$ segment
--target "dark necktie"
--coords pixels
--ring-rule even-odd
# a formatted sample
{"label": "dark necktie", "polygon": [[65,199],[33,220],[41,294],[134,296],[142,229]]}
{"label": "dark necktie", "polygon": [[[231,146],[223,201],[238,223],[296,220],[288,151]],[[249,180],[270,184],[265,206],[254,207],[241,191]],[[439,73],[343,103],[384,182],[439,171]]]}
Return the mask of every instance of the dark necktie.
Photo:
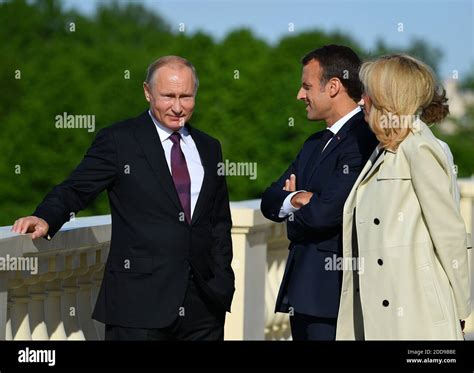
{"label": "dark necktie", "polygon": [[171,167],[172,177],[187,221],[189,224],[191,221],[191,205],[190,201],[191,189],[191,181],[187,166],[186,160],[180,146],[180,142],[181,136],[178,132],[174,132],[169,138],[173,143],[171,151]]}
{"label": "dark necktie", "polygon": [[325,147],[328,142],[334,135],[334,133],[328,129],[325,129],[321,138],[321,153],[323,152]]}

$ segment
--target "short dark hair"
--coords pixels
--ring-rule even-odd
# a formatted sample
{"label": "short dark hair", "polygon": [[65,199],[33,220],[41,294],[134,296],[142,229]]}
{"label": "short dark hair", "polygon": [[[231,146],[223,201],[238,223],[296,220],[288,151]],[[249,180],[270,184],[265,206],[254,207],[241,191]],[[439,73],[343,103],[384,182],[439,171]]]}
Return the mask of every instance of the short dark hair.
{"label": "short dark hair", "polygon": [[338,78],[346,89],[348,94],[354,101],[358,102],[361,98],[363,89],[362,84],[359,78],[359,70],[361,66],[361,61],[357,54],[349,47],[338,45],[326,45],[310,52],[303,57],[302,62],[304,66],[313,60],[317,60],[322,68],[321,84],[325,84],[332,78]]}

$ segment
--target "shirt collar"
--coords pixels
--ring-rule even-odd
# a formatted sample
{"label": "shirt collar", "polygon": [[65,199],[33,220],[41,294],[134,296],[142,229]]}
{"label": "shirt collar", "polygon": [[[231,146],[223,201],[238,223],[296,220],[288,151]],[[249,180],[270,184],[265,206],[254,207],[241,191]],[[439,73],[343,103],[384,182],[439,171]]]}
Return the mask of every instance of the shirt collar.
{"label": "shirt collar", "polygon": [[[162,143],[165,141],[169,139],[170,135],[174,133],[175,131],[172,130],[161,124],[155,117],[151,111],[150,109],[148,112],[151,118],[157,129],[158,135],[159,133],[160,140]],[[180,128],[180,130],[176,131],[180,133],[182,141],[186,144],[187,144],[189,133],[186,127],[184,126]]]}
{"label": "shirt collar", "polygon": [[326,128],[328,129],[335,134],[339,133],[338,132],[348,120],[361,111],[361,110],[360,106],[357,106],[357,107],[345,115],[337,121],[330,127]]}

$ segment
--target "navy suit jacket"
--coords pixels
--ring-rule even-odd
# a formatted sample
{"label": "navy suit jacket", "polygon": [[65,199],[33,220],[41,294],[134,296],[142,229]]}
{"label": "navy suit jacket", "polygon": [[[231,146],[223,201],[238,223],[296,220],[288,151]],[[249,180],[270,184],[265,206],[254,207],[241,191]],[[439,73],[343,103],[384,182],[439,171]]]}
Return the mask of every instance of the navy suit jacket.
{"label": "navy suit jacket", "polygon": [[[342,273],[337,266],[337,260],[342,254],[342,228],[343,206],[348,195],[360,172],[378,143],[363,117],[363,113],[359,112],[349,119],[329,143],[323,153],[321,141],[322,131],[314,134],[307,139],[297,157],[283,175],[264,192],[261,203],[261,210],[265,217],[276,222],[286,221],[288,237],[290,241],[289,254],[283,279],[277,299],[275,312],[289,312],[291,307],[294,312],[320,317],[335,318],[338,312]],[[290,193],[282,189],[289,174],[296,174],[296,190],[304,190],[314,193],[309,203],[285,218],[279,218],[279,212],[284,200]]]}

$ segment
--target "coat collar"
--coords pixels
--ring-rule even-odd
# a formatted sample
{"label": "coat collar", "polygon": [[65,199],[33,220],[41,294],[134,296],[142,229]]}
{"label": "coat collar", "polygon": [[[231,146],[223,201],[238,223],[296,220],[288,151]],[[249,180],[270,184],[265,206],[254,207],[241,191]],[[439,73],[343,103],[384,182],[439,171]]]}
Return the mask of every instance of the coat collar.
{"label": "coat collar", "polygon": [[[309,159],[308,172],[306,180],[308,184],[309,183],[313,174],[323,160],[328,157],[331,153],[347,136],[354,127],[355,123],[363,119],[363,113],[359,111],[348,120],[337,133],[332,139],[325,149],[323,153],[317,158],[315,153],[322,150],[319,142],[316,146]],[[320,139],[322,133],[316,138]],[[315,161],[311,163],[314,158]]]}
{"label": "coat collar", "polygon": [[[368,180],[373,174],[377,171],[384,161],[386,154],[387,150],[386,150],[382,148],[377,151],[377,149],[374,150],[362,172],[361,173],[362,177],[360,181],[361,184]],[[381,153],[380,155],[378,154]]]}
{"label": "coat collar", "polygon": [[[175,131],[172,130],[168,128],[162,124],[156,119],[151,111],[152,110],[148,110],[148,113],[152,120],[155,125],[157,131],[159,135],[160,139],[162,143],[167,140],[169,139],[169,138]],[[181,141],[183,141],[186,145],[189,137],[189,133],[186,126],[182,126],[177,132],[181,135]]]}
{"label": "coat collar", "polygon": [[[183,211],[181,205],[165,156],[159,135],[151,118],[147,110],[136,118],[135,117],[134,135],[137,141],[140,145],[145,155],[147,160],[166,193],[168,197],[173,203],[179,211]],[[195,143],[200,156],[204,171],[204,176],[201,189],[193,214],[191,224],[195,223],[201,214],[203,209],[206,198],[210,196],[209,183],[212,172],[211,168],[212,160],[208,142],[204,135],[198,131],[193,129],[188,123],[185,123],[186,129],[191,136]]]}
{"label": "coat collar", "polygon": [[[375,164],[372,165],[373,162],[378,153],[375,150],[367,163],[371,162],[370,167],[367,173],[361,181],[361,184],[368,180],[382,165],[384,162],[384,160],[397,154],[398,150],[401,145],[401,143],[398,148],[394,150],[388,148],[378,150],[384,153],[377,158],[376,159]],[[409,133],[407,137],[411,136],[415,133],[423,131],[427,126],[425,123],[418,119],[419,120],[415,121],[413,130]],[[407,140],[405,138],[403,141]]]}

